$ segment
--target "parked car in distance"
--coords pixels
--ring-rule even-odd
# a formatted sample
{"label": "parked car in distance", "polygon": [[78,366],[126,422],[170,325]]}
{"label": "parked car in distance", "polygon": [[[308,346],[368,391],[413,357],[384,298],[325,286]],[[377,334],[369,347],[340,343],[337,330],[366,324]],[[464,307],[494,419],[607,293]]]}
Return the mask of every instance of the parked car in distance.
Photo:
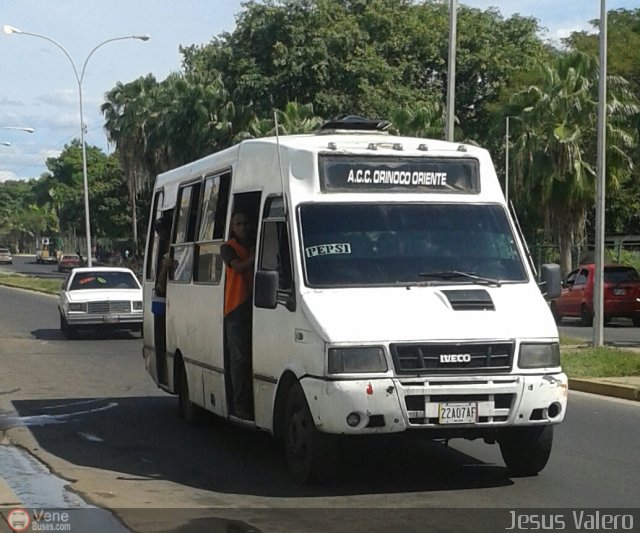
{"label": "parked car in distance", "polygon": [[[628,318],[632,320],[634,326],[640,326],[640,275],[634,267],[621,265],[604,265],[603,306],[604,323],[608,322],[615,318]],[[558,325],[566,317],[580,318],[583,325],[592,326],[594,314],[593,303],[595,264],[585,264],[570,272],[563,283],[562,294],[556,299],[551,302],[551,309]]]}
{"label": "parked car in distance", "polygon": [[59,258],[57,268],[58,272],[68,272],[74,268],[82,266],[84,264],[80,256],[76,254],[64,254]]}
{"label": "parked car in distance", "polygon": [[129,268],[115,267],[80,267],[72,269],[62,284],[58,304],[61,331],[69,339],[74,338],[80,329],[104,329],[113,330],[124,329],[141,332],[143,319],[142,288],[134,273]]}
{"label": "parked car in distance", "polygon": [[12,264],[13,262],[11,253],[9,249],[7,248],[0,248],[0,263]]}

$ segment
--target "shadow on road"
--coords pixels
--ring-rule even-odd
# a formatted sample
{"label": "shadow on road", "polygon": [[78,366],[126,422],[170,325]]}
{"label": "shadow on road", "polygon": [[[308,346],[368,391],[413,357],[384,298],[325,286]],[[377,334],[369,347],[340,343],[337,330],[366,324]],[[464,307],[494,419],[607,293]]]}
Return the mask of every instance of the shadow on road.
{"label": "shadow on road", "polygon": [[76,398],[63,400],[15,401],[14,405],[19,417],[0,417],[0,428],[28,426],[42,449],[73,464],[123,473],[121,477],[160,479],[208,491],[274,497],[309,497],[453,490],[506,486],[512,484],[505,466],[484,463],[440,443],[418,442],[398,444],[396,440],[352,442],[342,448],[339,477],[332,484],[321,487],[300,487],[289,478],[281,445],[268,434],[240,428],[213,416],[201,428],[192,428],[177,416],[177,399],[170,397]]}
{"label": "shadow on road", "polygon": [[126,330],[112,330],[88,329],[79,331],[74,339],[70,340],[66,338],[64,334],[58,329],[39,329],[30,331],[34,338],[40,340],[73,342],[79,340],[105,340],[140,339],[140,332],[133,332]]}

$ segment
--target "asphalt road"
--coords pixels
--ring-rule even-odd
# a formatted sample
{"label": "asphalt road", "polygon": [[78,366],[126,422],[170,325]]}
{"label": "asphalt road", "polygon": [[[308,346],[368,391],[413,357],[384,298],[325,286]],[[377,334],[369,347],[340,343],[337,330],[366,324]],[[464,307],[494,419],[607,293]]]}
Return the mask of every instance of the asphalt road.
{"label": "asphalt road", "polygon": [[[605,344],[622,348],[627,347],[640,347],[640,328],[634,326],[630,320],[622,319],[616,319],[610,324],[603,327],[603,339]],[[589,327],[581,326],[578,320],[565,319],[558,328],[561,335],[571,338],[580,339],[585,342],[593,342],[593,328]]]}
{"label": "asphalt road", "polygon": [[57,272],[57,263],[49,263],[37,264],[35,255],[13,255],[13,265],[0,264],[0,272],[13,272],[47,278],[63,278],[66,274]]}
{"label": "asphalt road", "polygon": [[[410,444],[364,442],[345,448],[339,479],[325,487],[298,487],[289,480],[280,446],[268,434],[253,432],[212,418],[202,428],[192,428],[177,417],[177,399],[158,390],[146,374],[141,353],[142,341],[126,332],[112,336],[89,335],[69,342],[59,333],[55,298],[0,286],[0,428],[14,444],[22,446],[60,477],[74,481],[70,487],[87,501],[112,510],[134,531],[200,531],[205,527],[213,531],[386,531],[397,526],[406,531],[426,531],[427,524],[438,525],[440,531],[496,531],[508,527],[509,508],[637,507],[640,496],[637,481],[640,477],[640,404],[571,392],[566,421],[557,428],[551,460],[541,475],[529,478],[510,478],[496,445],[455,440],[448,446],[419,442]],[[462,515],[448,508],[498,508],[499,511]]]}

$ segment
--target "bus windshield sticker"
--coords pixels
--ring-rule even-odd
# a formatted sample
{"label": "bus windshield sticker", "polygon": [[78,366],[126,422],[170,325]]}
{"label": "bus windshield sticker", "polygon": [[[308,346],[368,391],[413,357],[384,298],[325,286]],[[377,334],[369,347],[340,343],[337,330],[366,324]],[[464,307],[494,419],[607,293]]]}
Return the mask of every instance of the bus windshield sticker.
{"label": "bus windshield sticker", "polygon": [[479,164],[477,159],[466,157],[447,158],[441,157],[363,157],[331,155],[320,154],[319,159],[319,167],[321,188],[323,192],[401,192],[440,193],[445,192],[475,194],[480,193]]}
{"label": "bus windshield sticker", "polygon": [[306,256],[310,258],[322,255],[337,254],[351,254],[351,248],[349,243],[334,243],[330,244],[324,244],[312,246],[305,248]]}

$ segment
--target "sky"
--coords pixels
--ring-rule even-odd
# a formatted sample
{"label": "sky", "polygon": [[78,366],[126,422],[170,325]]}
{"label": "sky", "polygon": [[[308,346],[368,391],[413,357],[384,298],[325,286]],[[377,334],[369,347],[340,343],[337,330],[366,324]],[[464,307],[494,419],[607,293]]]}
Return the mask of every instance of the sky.
{"label": "sky", "polygon": [[[66,145],[80,136],[80,121],[78,79],[85,67],[81,85],[87,144],[97,146],[107,153],[112,152],[103,129],[104,119],[99,110],[105,96],[118,82],[127,83],[152,73],[159,82],[171,73],[181,71],[180,46],[207,44],[222,33],[234,31],[236,16],[242,9],[242,0],[55,0],[0,0],[0,27],[7,25],[54,40],[59,46],[45,39],[23,34],[6,34],[0,30],[0,181],[38,177],[47,170],[45,164],[47,157],[57,157]],[[495,6],[505,19],[514,14],[535,17],[546,31],[541,37],[556,40],[576,30],[591,30],[589,21],[599,18],[601,0],[458,0],[460,4],[482,9]],[[640,8],[640,0],[606,0],[607,10]],[[132,35],[149,35],[149,41],[126,39],[101,45],[105,40]],[[34,128],[33,134],[16,128]]]}

